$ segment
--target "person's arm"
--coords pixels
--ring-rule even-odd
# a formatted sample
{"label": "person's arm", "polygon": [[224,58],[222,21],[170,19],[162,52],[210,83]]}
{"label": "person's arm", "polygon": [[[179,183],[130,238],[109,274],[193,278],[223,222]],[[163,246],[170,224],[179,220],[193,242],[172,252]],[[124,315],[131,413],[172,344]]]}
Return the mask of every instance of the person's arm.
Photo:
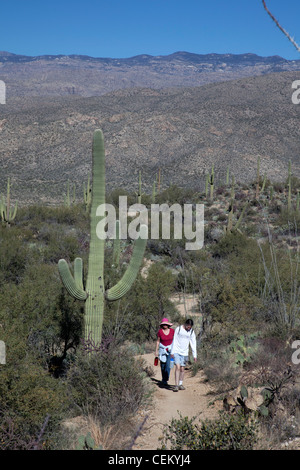
{"label": "person's arm", "polygon": [[196,363],[197,358],[197,354],[196,339],[195,332],[193,331],[190,339],[190,343],[194,360]]}
{"label": "person's arm", "polygon": [[173,358],[174,356],[174,350],[176,349],[175,346],[175,345],[177,341],[178,331],[179,331],[178,326],[175,330],[173,338],[173,341],[171,347],[171,351],[170,353]]}
{"label": "person's arm", "polygon": [[156,357],[158,357],[158,353],[160,342],[160,338],[158,338],[156,343],[155,356]]}

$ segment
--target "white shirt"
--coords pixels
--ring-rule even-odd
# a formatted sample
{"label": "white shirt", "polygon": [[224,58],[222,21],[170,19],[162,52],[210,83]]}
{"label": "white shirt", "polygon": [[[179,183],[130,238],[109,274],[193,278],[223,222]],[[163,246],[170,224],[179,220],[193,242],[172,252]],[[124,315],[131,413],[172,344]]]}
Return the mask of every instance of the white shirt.
{"label": "white shirt", "polygon": [[179,326],[175,330],[173,341],[171,348],[171,354],[179,354],[183,356],[189,356],[189,345],[191,345],[192,353],[194,358],[197,358],[196,341],[195,332],[192,330],[188,331],[187,332],[183,326]]}

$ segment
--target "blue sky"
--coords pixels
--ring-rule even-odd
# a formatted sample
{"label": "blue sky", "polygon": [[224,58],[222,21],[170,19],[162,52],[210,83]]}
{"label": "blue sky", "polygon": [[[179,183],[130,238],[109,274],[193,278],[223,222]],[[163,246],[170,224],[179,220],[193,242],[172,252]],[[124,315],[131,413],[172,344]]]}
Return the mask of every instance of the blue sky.
{"label": "blue sky", "polygon": [[[288,59],[300,59],[300,54],[275,25],[265,11],[261,0],[80,0],[52,0],[48,2],[41,0],[2,0],[0,7],[0,50],[25,55],[60,54],[82,54],[97,57],[112,57],[116,58],[131,57],[138,54],[165,55],[178,51],[185,51],[202,54],[211,53],[253,53],[263,56],[279,55]],[[266,0],[267,6],[300,45],[300,0]]]}

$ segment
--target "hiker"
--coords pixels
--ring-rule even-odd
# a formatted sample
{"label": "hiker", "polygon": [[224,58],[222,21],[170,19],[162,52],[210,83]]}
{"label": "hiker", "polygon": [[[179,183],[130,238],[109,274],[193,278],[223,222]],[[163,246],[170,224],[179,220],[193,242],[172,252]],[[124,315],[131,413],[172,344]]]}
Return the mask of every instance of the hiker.
{"label": "hiker", "polygon": [[174,339],[172,345],[171,351],[171,355],[174,359],[175,367],[175,385],[174,392],[177,392],[179,390],[185,390],[185,387],[183,385],[184,373],[184,369],[189,353],[189,345],[191,345],[192,352],[195,363],[197,359],[196,340],[195,333],[193,329],[193,319],[187,319],[183,325],[179,326],[175,329]]}
{"label": "hiker", "polygon": [[168,382],[170,373],[170,354],[171,346],[173,341],[174,333],[174,329],[171,328],[172,324],[169,322],[168,318],[163,318],[160,324],[160,328],[157,334],[157,340],[155,354],[155,358],[159,357],[160,362],[162,378],[161,386],[168,386]]}

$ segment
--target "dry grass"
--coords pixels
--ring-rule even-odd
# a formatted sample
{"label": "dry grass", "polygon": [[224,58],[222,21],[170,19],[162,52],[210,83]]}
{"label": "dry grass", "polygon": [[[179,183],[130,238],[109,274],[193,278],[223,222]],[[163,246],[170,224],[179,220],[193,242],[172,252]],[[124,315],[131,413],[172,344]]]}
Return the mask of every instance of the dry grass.
{"label": "dry grass", "polygon": [[118,448],[120,443],[122,439],[120,426],[113,425],[109,425],[102,427],[93,416],[87,416],[87,422],[88,428],[95,443],[96,448],[100,446],[105,450],[112,450]]}

